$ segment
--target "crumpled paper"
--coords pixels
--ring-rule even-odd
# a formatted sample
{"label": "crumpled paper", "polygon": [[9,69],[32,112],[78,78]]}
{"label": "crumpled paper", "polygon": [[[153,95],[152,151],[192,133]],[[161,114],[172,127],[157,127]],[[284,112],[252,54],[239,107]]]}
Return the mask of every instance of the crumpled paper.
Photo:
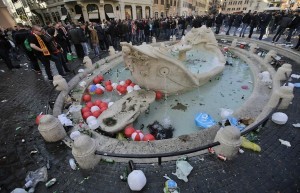
{"label": "crumpled paper", "polygon": [[187,161],[181,160],[177,160],[176,163],[176,171],[177,172],[173,173],[171,173],[179,178],[177,179],[180,179],[186,182],[188,182],[188,178],[186,177],[189,175],[193,168]]}
{"label": "crumpled paper", "polygon": [[298,124],[291,124],[295,127],[300,127],[300,123],[296,123]]}
{"label": "crumpled paper", "polygon": [[58,116],[58,118],[62,125],[67,126],[73,126],[73,124],[71,120],[67,118],[65,114],[62,114]]}
{"label": "crumpled paper", "polygon": [[283,145],[288,146],[286,147],[291,147],[291,145],[289,141],[284,141],[286,140],[279,139],[280,143]]}
{"label": "crumpled paper", "polygon": [[294,78],[299,79],[300,77],[300,75],[296,74],[292,74],[291,77]]}
{"label": "crumpled paper", "polygon": [[81,110],[82,106],[83,105],[71,105],[69,108],[69,112],[72,113],[73,112],[77,112]]}

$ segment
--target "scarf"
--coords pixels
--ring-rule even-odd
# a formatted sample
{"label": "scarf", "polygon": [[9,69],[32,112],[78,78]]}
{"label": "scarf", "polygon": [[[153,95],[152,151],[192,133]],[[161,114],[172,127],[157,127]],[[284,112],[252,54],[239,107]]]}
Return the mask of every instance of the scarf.
{"label": "scarf", "polygon": [[62,29],[63,32],[66,37],[68,34],[66,30],[63,26],[62,26],[58,28]]}
{"label": "scarf", "polygon": [[43,41],[40,37],[40,36],[37,35],[33,33],[37,39],[40,46],[40,47],[43,51],[44,56],[50,56],[50,53],[48,49]]}

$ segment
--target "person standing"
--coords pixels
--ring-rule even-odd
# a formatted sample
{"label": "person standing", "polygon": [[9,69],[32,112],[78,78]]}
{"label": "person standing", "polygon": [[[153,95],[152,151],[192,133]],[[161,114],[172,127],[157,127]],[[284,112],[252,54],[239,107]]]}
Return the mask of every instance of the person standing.
{"label": "person standing", "polygon": [[7,66],[9,70],[12,70],[14,68],[21,68],[20,65],[16,65],[16,66],[13,65],[9,55],[8,53],[11,48],[11,44],[9,42],[6,38],[3,32],[0,29],[0,58],[2,58],[4,62]]}
{"label": "person standing", "polygon": [[97,35],[97,30],[94,29],[94,25],[89,27],[90,33],[91,43],[93,47],[94,51],[95,57],[100,57],[99,42],[98,33]]}
{"label": "person standing", "polygon": [[237,14],[233,23],[234,28],[235,26],[234,32],[234,36],[236,36],[236,33],[242,22],[242,15],[241,14]]}
{"label": "person standing", "polygon": [[219,34],[219,32],[223,22],[223,15],[220,13],[219,13],[216,18],[215,21],[216,26],[216,30],[215,33],[218,34]]}
{"label": "person standing", "polygon": [[69,36],[74,45],[76,53],[78,58],[83,59],[84,55],[84,53],[81,43],[79,35],[79,26],[75,26],[75,24],[69,31]]}
{"label": "person standing", "polygon": [[31,34],[29,35],[28,40],[30,44],[30,46],[33,50],[33,51],[36,56],[41,62],[44,65],[47,76],[49,81],[52,81],[53,79],[52,72],[51,74],[50,62],[51,54],[41,36],[42,36],[42,29],[40,26],[34,25],[33,24]]}
{"label": "person standing", "polygon": [[242,27],[241,31],[239,35],[239,37],[244,37],[245,32],[251,21],[251,17],[250,13],[251,15],[251,10],[249,10],[248,13],[245,14],[242,19]]}
{"label": "person standing", "polygon": [[279,23],[279,27],[278,27],[277,31],[272,40],[272,43],[277,42],[280,38],[283,33],[287,27],[291,24],[292,20],[291,16],[290,15],[287,15],[283,16],[283,17]]}
{"label": "person standing", "polygon": [[300,49],[300,32],[298,35],[298,41],[295,47],[291,48],[294,49],[295,49],[299,51]]}
{"label": "person standing", "polygon": [[229,33],[231,28],[233,24],[235,19],[235,15],[231,14],[229,15],[228,16],[228,29],[226,33],[226,35],[231,35]]}
{"label": "person standing", "polygon": [[265,12],[261,14],[260,19],[260,33],[259,40],[263,40],[262,39],[266,32],[266,29],[270,22],[272,18],[272,14],[270,13]]}
{"label": "person standing", "polygon": [[300,25],[300,19],[299,12],[295,12],[294,15],[294,16],[289,26],[287,27],[289,27],[289,31],[288,35],[286,39],[286,41],[290,43],[291,41],[291,39],[292,35],[296,28],[297,29]]}
{"label": "person standing", "polygon": [[252,14],[254,15],[251,15],[250,29],[249,33],[248,38],[251,38],[253,33],[254,28],[258,28],[257,27],[259,24],[259,20],[260,20],[258,15],[256,11]]}
{"label": "person standing", "polygon": [[29,60],[31,65],[31,69],[36,72],[39,73],[41,72],[41,70],[39,66],[38,61],[32,50],[30,51],[27,47],[26,49],[25,42],[26,38],[28,43],[28,38],[30,33],[32,33],[28,30],[24,28],[26,27],[21,23],[19,23],[17,24],[18,30],[15,34],[15,38],[16,46],[18,46],[21,51],[26,55],[28,60]]}

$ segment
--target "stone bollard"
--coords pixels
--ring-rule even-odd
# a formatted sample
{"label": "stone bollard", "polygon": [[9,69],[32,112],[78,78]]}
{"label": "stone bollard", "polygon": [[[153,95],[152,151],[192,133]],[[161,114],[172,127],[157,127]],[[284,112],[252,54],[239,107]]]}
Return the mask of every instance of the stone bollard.
{"label": "stone bollard", "polygon": [[109,46],[109,56],[111,56],[115,55],[115,50],[113,46]]}
{"label": "stone bollard", "polygon": [[40,120],[40,122],[38,128],[38,129],[40,133],[43,137],[45,141],[50,142],[56,142],[61,140],[65,138],[67,134],[62,124],[61,123],[57,118],[52,115],[44,115]]}
{"label": "stone bollard", "polygon": [[176,41],[176,36],[174,35],[173,34],[172,41]]}
{"label": "stone bollard", "polygon": [[220,154],[224,156],[229,160],[233,159],[238,152],[241,144],[241,138],[240,140],[241,135],[240,134],[240,130],[236,127],[231,126],[227,126],[225,127],[220,129],[217,133],[214,140],[215,142],[218,141],[220,142],[220,145],[213,148],[215,150],[216,154]]}
{"label": "stone bollard", "polygon": [[89,57],[90,56],[84,56],[83,63],[85,67],[85,68],[92,69],[93,68],[92,61]]}
{"label": "stone bollard", "polygon": [[152,39],[152,43],[156,43],[156,39],[153,35]]}
{"label": "stone bollard", "polygon": [[238,43],[237,39],[234,39],[232,42],[231,46],[234,47],[238,46],[237,45],[237,41]]}
{"label": "stone bollard", "polygon": [[266,55],[264,59],[264,62],[267,64],[273,61],[273,57],[274,59],[277,55],[277,52],[273,50],[270,50]]}
{"label": "stone bollard", "polygon": [[287,86],[282,86],[280,87],[272,93],[271,97],[268,103],[268,106],[272,108],[276,107],[276,106],[278,103],[280,98],[282,98],[282,101],[278,108],[279,109],[287,109],[292,100],[293,100],[294,96],[293,91],[293,87]]}
{"label": "stone bollard", "polygon": [[53,85],[56,86],[57,84],[56,90],[61,91],[67,91],[68,89],[68,85],[65,79],[60,75],[55,75],[53,78]]}
{"label": "stone bollard", "polygon": [[[275,74],[274,79],[274,80],[278,81],[282,81],[287,80],[285,79],[291,75],[292,69],[292,65],[287,63],[283,64],[280,68],[279,67]],[[286,77],[285,73],[286,75],[287,73],[287,76],[287,77]]]}
{"label": "stone bollard", "polygon": [[101,158],[100,156],[96,155],[95,156],[96,146],[97,148],[95,140],[86,135],[80,135],[79,137],[75,138],[74,144],[72,149],[72,153],[75,159],[79,165],[82,169],[90,169],[96,166],[99,162]]}
{"label": "stone bollard", "polygon": [[250,49],[249,49],[251,53],[255,53],[257,49],[257,44],[253,43],[250,43]]}

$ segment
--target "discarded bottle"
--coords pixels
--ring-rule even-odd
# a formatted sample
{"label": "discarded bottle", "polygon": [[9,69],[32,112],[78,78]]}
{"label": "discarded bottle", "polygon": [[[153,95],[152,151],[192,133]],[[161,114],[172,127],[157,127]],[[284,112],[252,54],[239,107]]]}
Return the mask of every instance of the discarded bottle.
{"label": "discarded bottle", "polygon": [[72,169],[75,170],[77,169],[77,167],[74,159],[72,158],[69,159],[69,164]]}
{"label": "discarded bottle", "polygon": [[170,179],[171,180],[167,180],[165,183],[164,190],[163,188],[164,193],[179,193],[179,189],[176,182]]}
{"label": "discarded bottle", "polygon": [[101,159],[101,161],[108,163],[114,164],[112,163],[116,162],[112,159],[109,158],[105,159]]}
{"label": "discarded bottle", "polygon": [[45,184],[46,187],[48,188],[56,183],[57,179],[56,181],[56,178],[54,178],[52,179]]}

